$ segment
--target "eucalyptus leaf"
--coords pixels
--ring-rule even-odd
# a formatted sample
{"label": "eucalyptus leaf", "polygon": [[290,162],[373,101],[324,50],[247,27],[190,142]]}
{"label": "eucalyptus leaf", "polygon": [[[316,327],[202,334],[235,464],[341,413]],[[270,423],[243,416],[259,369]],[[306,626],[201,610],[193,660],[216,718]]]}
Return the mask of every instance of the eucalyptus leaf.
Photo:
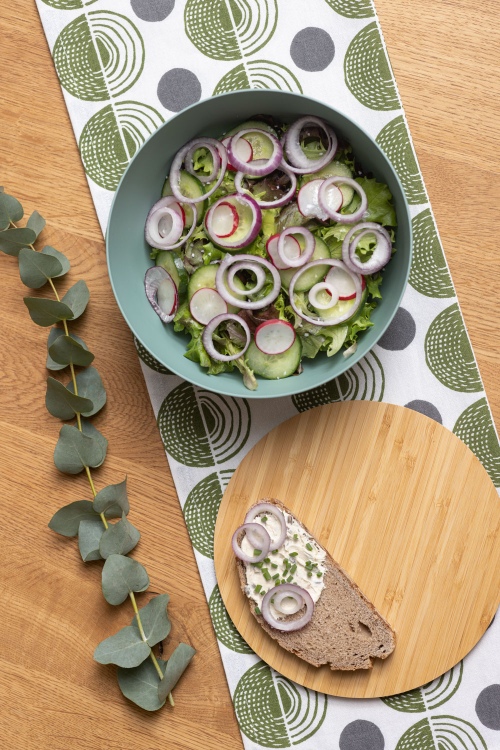
{"label": "eucalyptus leaf", "polygon": [[10,223],[9,215],[7,210],[3,203],[2,198],[2,193],[0,193],[0,232],[8,228]]}
{"label": "eucalyptus leaf", "polygon": [[70,269],[70,262],[68,258],[64,254],[52,247],[47,245],[48,246],[44,246],[41,252],[46,255],[56,258],[60,262],[62,267],[62,271],[58,275],[58,277],[66,274]]}
{"label": "eucalyptus leaf", "polygon": [[45,219],[35,210],[31,215],[28,220],[26,226],[34,231],[37,238],[44,228],[46,224]]}
{"label": "eucalyptus leaf", "polygon": [[83,434],[75,427],[71,425],[63,425],[60,431],[58,441],[54,453],[54,462],[57,468],[61,471],[68,474],[78,474],[87,466],[94,468],[100,465],[103,460],[103,450],[97,439]]}
{"label": "eucalyptus leaf", "polygon": [[158,697],[160,702],[165,701],[167,696],[174,688],[195,654],[196,650],[189,645],[182,643],[177,646],[171,656],[168,660],[164,676],[158,687]]}
{"label": "eucalyptus leaf", "polygon": [[90,296],[89,290],[85,281],[83,280],[79,280],[68,290],[61,301],[68,305],[73,312],[73,319],[76,319],[82,315],[85,310],[89,300]]}
{"label": "eucalyptus leaf", "polygon": [[58,337],[49,350],[49,355],[52,361],[65,366],[71,364],[79,366],[86,367],[94,360],[94,355],[90,352],[86,346],[82,346],[72,335],[70,336],[63,335]]}
{"label": "eucalyptus leaf", "polygon": [[0,250],[9,255],[14,256],[18,256],[21,247],[32,245],[36,240],[36,234],[31,228],[16,228],[6,229],[0,232]]}
{"label": "eucalyptus leaf", "polygon": [[93,518],[82,520],[79,525],[78,536],[79,549],[83,561],[87,562],[101,559],[99,548],[101,538],[105,530],[101,518],[98,516]]}
{"label": "eucalyptus leaf", "polygon": [[42,298],[37,298],[25,297],[24,302],[28,309],[31,319],[37,324],[43,327],[48,327],[62,320],[68,320],[73,318],[73,313],[70,307],[63,303],[58,301]]}
{"label": "eucalyptus leaf", "polygon": [[[64,330],[59,328],[53,327],[49,333],[47,345],[49,351],[51,347],[61,336],[65,336]],[[63,369],[69,365],[56,363],[48,353],[46,363],[47,370],[58,371]],[[74,333],[71,333],[71,338],[82,346],[86,351],[88,349],[84,341]]]}
{"label": "eucalyptus leaf", "polygon": [[24,213],[23,208],[20,202],[12,196],[5,193],[2,188],[0,192],[0,204],[2,211],[7,214],[9,221],[16,222],[22,220]]}
{"label": "eucalyptus leaf", "polygon": [[118,509],[117,517],[129,513],[130,508],[127,493],[127,478],[120,483],[106,486],[98,492],[94,499],[93,508],[98,513],[106,512],[106,514],[114,510]]}
{"label": "eucalyptus leaf", "polygon": [[[138,667],[132,669],[118,668],[117,673],[119,686],[124,696],[146,711],[154,711],[158,710],[165,704],[165,700],[161,701],[158,696],[158,687],[160,683],[159,677],[155,667],[151,659],[147,659]],[[165,672],[166,664],[163,660],[157,660],[161,670]]]}
{"label": "eucalyptus leaf", "polygon": [[140,539],[140,533],[136,527],[129,522],[125,514],[123,513],[121,520],[114,524],[110,524],[108,528],[103,534],[100,543],[99,550],[102,558],[107,559],[111,554],[124,555],[129,553],[137,544]]}
{"label": "eucalyptus leaf", "polygon": [[79,500],[71,503],[59,509],[52,517],[48,525],[50,529],[61,535],[68,537],[73,537],[78,534],[79,526],[81,521],[91,519],[95,520],[96,518],[100,521],[99,517],[93,508],[92,502],[85,500]]}
{"label": "eucalyptus leaf", "polygon": [[[97,370],[93,367],[88,367],[76,375],[76,380],[79,396],[89,399],[92,403],[92,408],[87,411],[83,411],[84,416],[89,417],[94,415],[102,409],[106,402],[106,392],[99,374]],[[73,382],[67,384],[68,391],[74,392]]]}
{"label": "eucalyptus leaf", "polygon": [[[163,594],[155,597],[144,607],[139,610],[140,617],[143,628],[148,644],[152,647],[167,637],[171,629],[171,624],[167,615],[166,609],[170,598],[168,594]],[[132,625],[138,626],[136,614],[132,621]]]}
{"label": "eucalyptus leaf", "polygon": [[122,629],[112,636],[107,638],[98,645],[94,652],[94,659],[101,664],[114,664],[124,668],[131,668],[138,667],[149,655],[151,651],[150,647],[142,640],[138,629],[134,626],[127,626]]}
{"label": "eucalyptus leaf", "polygon": [[[95,439],[101,448],[103,454],[102,461],[93,467],[96,468],[104,463],[107,451],[108,441],[100,431],[94,426],[90,420],[82,418],[81,421],[81,425],[83,434],[91,438]],[[107,518],[119,517],[121,514],[121,509],[117,508],[117,513],[114,515],[105,514]]]}
{"label": "eucalyptus leaf", "polygon": [[53,278],[58,276],[62,270],[62,266],[58,259],[38,252],[26,247],[22,247],[19,253],[19,270],[21,279],[24,284],[30,288],[37,289],[43,286],[49,278]]}
{"label": "eucalyptus leaf", "polygon": [[90,413],[93,409],[93,404],[91,400],[84,397],[77,396],[61,383],[50,376],[47,379],[47,386],[45,402],[47,409],[52,416],[64,420],[72,419],[76,413]]}
{"label": "eucalyptus leaf", "polygon": [[133,559],[117,554],[112,554],[107,559],[103,567],[102,574],[102,590],[105,598],[111,605],[119,605],[126,599],[130,592],[140,592],[146,590],[149,585],[149,577],[145,568],[140,563]]}

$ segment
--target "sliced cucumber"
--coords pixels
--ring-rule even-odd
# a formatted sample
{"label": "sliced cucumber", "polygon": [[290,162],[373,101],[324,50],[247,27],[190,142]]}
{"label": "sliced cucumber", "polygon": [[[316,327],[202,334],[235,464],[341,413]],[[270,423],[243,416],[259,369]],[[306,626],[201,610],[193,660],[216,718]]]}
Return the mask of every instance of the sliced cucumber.
{"label": "sliced cucumber", "polygon": [[179,297],[182,299],[186,293],[188,285],[188,276],[183,264],[181,257],[173,251],[160,251],[156,258],[156,265],[164,268],[170,275],[176,286]]}
{"label": "sliced cucumber", "polygon": [[[206,266],[202,266],[193,273],[189,279],[188,288],[188,300],[190,301],[196,291],[202,288],[209,288],[216,289],[216,274],[219,266],[216,264],[211,264]],[[234,277],[234,284],[244,292],[246,291],[243,283],[238,277]],[[232,313],[237,312],[240,308],[228,304],[228,312]]]}
{"label": "sliced cucumber", "polygon": [[281,354],[272,355],[268,355],[259,350],[255,343],[252,341],[245,355],[248,366],[253,370],[255,374],[267,379],[275,380],[285,378],[291,376],[297,369],[301,361],[302,346],[298,335],[291,347],[286,351]]}
{"label": "sliced cucumber", "polygon": [[255,132],[247,132],[244,137],[251,145],[253,153],[252,160],[263,159],[268,159],[272,156],[274,148],[272,142],[259,131],[264,131],[273,135],[276,137],[276,131],[270,126],[263,122],[253,120],[249,120],[234,128],[225,135],[231,136],[242,130],[247,130],[252,128],[256,128]]}
{"label": "sliced cucumber", "polygon": [[276,132],[274,128],[263,121],[255,120],[249,120],[243,122],[232,129],[225,134],[225,137],[229,137],[235,134],[244,129],[254,128],[268,132],[276,136]]}
{"label": "sliced cucumber", "polygon": [[[302,292],[307,291],[324,278],[329,269],[329,266],[322,266],[316,266],[302,273],[295,287],[296,292]],[[315,248],[311,260],[316,260],[324,258],[330,258],[329,250],[325,242],[318,237],[315,237]],[[288,289],[291,279],[298,269],[296,267],[279,271],[282,285],[286,289]]]}
{"label": "sliced cucumber", "polygon": [[[182,194],[189,198],[197,198],[203,195],[205,191],[203,185],[197,178],[183,169],[180,174],[180,189]],[[195,204],[181,204],[185,214],[185,224],[186,228],[190,228],[192,224],[192,220],[193,214],[191,206],[194,205],[197,213],[197,225],[202,219],[206,209],[206,201],[202,201]],[[169,178],[167,178],[162,189],[162,197],[173,195],[171,188]]]}
{"label": "sliced cucumber", "polygon": [[360,303],[356,307],[355,300],[339,300],[336,305],[326,310],[317,310],[318,314],[324,317],[325,319],[330,316],[333,317],[337,317],[346,313],[352,308],[352,313],[350,317],[341,324],[344,326],[348,325],[357,315],[364,305],[367,297],[366,287],[362,294]]}
{"label": "sliced cucumber", "polygon": [[[353,176],[351,169],[341,162],[333,161],[317,172],[310,174],[303,175],[301,182],[303,184],[315,179],[327,179],[325,178],[336,176],[352,178]],[[352,187],[345,185],[338,185],[343,195],[343,208],[347,207],[350,203],[354,195],[354,191]]]}

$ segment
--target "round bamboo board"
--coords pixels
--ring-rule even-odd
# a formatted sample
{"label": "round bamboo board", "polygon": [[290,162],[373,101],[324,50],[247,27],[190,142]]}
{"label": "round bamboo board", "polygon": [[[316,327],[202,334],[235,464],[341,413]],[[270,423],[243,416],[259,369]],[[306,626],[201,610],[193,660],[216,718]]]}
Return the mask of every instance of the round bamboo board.
{"label": "round bamboo board", "polygon": [[[476,644],[489,625],[500,602],[500,501],[494,486],[477,458],[455,435],[436,422],[416,412],[389,404],[357,401],[326,405],[301,414],[278,426],[256,444],[238,467],[223,496],[215,531],[215,569],[223,601],[236,628],[259,657],[284,676],[304,686],[332,695],[355,698],[381,697],[407,691],[431,681],[459,662]],[[387,660],[374,660],[373,669],[353,672],[332,671],[327,665],[316,669],[285,650],[269,637],[251,615],[247,597],[241,592],[230,541],[235,528],[243,522],[248,507],[265,496],[280,499],[332,555],[396,631],[396,649]]]}

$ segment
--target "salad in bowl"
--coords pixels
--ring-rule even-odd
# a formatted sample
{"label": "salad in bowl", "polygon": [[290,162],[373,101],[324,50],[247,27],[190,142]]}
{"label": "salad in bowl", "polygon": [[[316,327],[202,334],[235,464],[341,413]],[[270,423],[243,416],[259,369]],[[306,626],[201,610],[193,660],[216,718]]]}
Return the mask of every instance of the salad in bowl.
{"label": "salad in bowl", "polygon": [[175,154],[161,194],[148,213],[144,232],[155,264],[146,271],[144,283],[146,297],[162,322],[187,337],[185,357],[201,366],[209,375],[238,371],[247,390],[256,390],[259,378],[278,380],[301,374],[315,357],[331,357],[341,351],[346,359],[356,351],[359,336],[374,324],[371,316],[382,298],[384,271],[395,251],[396,214],[389,187],[364,170],[351,146],[327,121],[314,115],[303,115],[288,123],[269,116],[254,117],[215,137],[193,137]]}

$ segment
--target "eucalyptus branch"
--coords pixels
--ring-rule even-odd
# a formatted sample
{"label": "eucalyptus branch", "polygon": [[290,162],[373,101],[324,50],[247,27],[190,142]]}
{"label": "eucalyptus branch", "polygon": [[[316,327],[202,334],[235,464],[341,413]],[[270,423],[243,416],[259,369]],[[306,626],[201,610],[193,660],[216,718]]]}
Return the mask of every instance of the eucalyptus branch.
{"label": "eucalyptus branch", "polygon": [[[179,644],[168,660],[157,659],[152,649],[167,637],[171,628],[167,612],[168,594],[156,595],[144,608],[138,609],[135,593],[146,591],[150,582],[145,567],[127,555],[138,544],[140,533],[127,518],[130,508],[125,481],[96,490],[91,470],[100,467],[105,459],[108,442],[89,420],[106,404],[106,392],[97,369],[91,365],[95,357],[82,339],[70,332],[68,322],[76,320],[85,312],[90,296],[86,283],[82,280],[76,282],[61,299],[54,280],[68,274],[70,262],[65,255],[49,245],[37,250],[38,239],[45,226],[45,221],[36,210],[29,218],[24,228],[17,225],[25,213],[18,200],[0,188],[0,251],[18,258],[21,281],[28,287],[38,289],[49,283],[55,298],[24,297],[31,319],[39,326],[50,327],[46,368],[57,373],[69,367],[70,380],[65,384],[52,376],[48,376],[45,403],[50,414],[66,423],[75,420],[74,424],[63,424],[54,452],[54,463],[59,470],[68,474],[86,473],[93,500],[76,500],[58,510],[49,522],[49,528],[64,536],[77,538],[82,561],[104,560],[102,575],[102,593],[111,605],[119,605],[129,598],[134,612],[132,623],[100,643],[95,650],[94,659],[100,663],[118,665],[118,684],[126,697],[149,712],[157,710],[168,700],[174,706],[172,690],[193,657],[195,650],[187,644]],[[120,519],[110,524],[109,519]]]}

